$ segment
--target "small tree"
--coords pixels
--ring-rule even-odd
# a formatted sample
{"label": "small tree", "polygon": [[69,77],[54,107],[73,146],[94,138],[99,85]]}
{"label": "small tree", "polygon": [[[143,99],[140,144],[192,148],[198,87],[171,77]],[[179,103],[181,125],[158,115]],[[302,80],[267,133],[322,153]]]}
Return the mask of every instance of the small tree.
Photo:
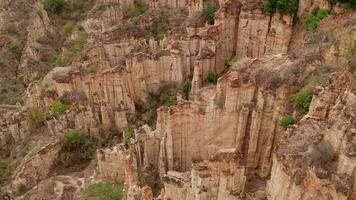
{"label": "small tree", "polygon": [[225,66],[229,68],[235,64],[236,62],[237,64],[238,58],[235,56],[230,57],[227,61],[226,59]]}
{"label": "small tree", "polygon": [[286,129],[287,131],[287,128],[291,125],[295,123],[295,119],[291,116],[290,115],[286,115],[282,117],[279,122],[279,125],[283,127],[285,131]]}
{"label": "small tree", "polygon": [[283,14],[291,15],[295,14],[298,10],[299,4],[299,0],[268,0],[263,3],[263,11],[267,13],[273,13],[277,10]]}
{"label": "small tree", "polygon": [[216,85],[217,83],[217,81],[219,77],[218,73],[214,72],[210,72],[208,75],[207,79],[209,83],[214,84]]}
{"label": "small tree", "polygon": [[309,107],[312,99],[312,93],[308,91],[300,91],[302,92],[295,93],[292,97],[292,102],[294,105],[295,106],[301,109],[306,113],[309,111]]}
{"label": "small tree", "polygon": [[135,138],[134,127],[129,125],[129,126],[124,129],[124,143],[128,144],[127,143],[131,140],[129,139],[133,139]]}
{"label": "small tree", "polygon": [[215,3],[209,2],[205,4],[203,10],[203,15],[205,16],[208,23],[208,24],[213,25],[214,23],[215,12],[216,12],[218,7],[217,7]]}
{"label": "small tree", "polygon": [[64,115],[69,108],[69,106],[65,104],[60,101],[55,101],[51,103],[51,109],[54,114],[58,116],[63,115]]}
{"label": "small tree", "polygon": [[310,16],[306,18],[305,23],[305,24],[307,28],[308,32],[315,32],[316,29],[319,24],[325,17],[329,15],[329,10],[324,9],[320,9],[316,14],[315,16]]}

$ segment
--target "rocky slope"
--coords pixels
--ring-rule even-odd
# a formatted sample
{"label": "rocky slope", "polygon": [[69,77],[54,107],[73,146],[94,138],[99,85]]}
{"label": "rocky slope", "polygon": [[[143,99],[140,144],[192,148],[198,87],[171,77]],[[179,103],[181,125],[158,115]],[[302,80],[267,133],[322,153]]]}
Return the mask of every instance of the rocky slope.
{"label": "rocky slope", "polygon": [[[258,0],[224,0],[214,1],[192,0],[139,0],[68,0],[56,7],[45,7],[50,0],[23,1],[0,0],[0,70],[0,199],[101,199],[112,195],[107,187],[119,188],[119,194],[112,199],[201,199],[276,199],[341,199],[350,200],[356,197],[356,115],[355,54],[356,12],[340,3],[331,3],[325,0],[310,1],[300,0],[292,13],[280,7],[271,12],[266,12],[266,2]],[[96,191],[101,183],[105,183],[104,194]],[[307,20],[320,20],[312,28]],[[321,12],[327,9],[329,13],[320,18]],[[353,5],[351,1],[345,1],[347,6]]]}

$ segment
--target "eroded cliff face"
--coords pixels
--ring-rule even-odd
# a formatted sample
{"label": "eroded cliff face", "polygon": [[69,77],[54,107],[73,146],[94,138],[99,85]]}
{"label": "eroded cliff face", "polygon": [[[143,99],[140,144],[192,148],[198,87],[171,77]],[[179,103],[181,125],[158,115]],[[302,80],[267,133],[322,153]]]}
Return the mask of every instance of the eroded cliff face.
{"label": "eroded cliff face", "polygon": [[307,116],[292,128],[288,130],[287,135],[276,154],[271,174],[271,179],[268,184],[268,191],[271,199],[306,199],[310,198],[323,199],[352,199],[355,195],[355,159],[354,155],[355,151],[354,147],[355,137],[355,93],[354,74],[345,73],[333,79],[333,84],[328,87],[313,98],[310,110]]}
{"label": "eroded cliff face", "polygon": [[[16,24],[26,28],[26,36],[14,36],[25,44],[19,55],[8,49],[1,49],[0,56],[7,57],[4,67],[14,63],[19,67],[14,71],[6,71],[4,77],[14,73],[28,82],[44,77],[18,89],[25,98],[24,105],[0,105],[0,158],[9,162],[0,198],[15,199],[86,199],[83,190],[98,182],[109,182],[123,184],[123,199],[193,199],[197,200],[214,199],[352,199],[355,194],[355,106],[354,59],[346,53],[352,51],[356,16],[354,11],[346,11],[339,5],[333,5],[326,1],[299,1],[299,11],[294,15],[263,12],[261,1],[243,0],[215,1],[217,9],[211,20],[207,20],[206,1],[200,0],[177,1],[147,0],[138,2],[131,0],[97,0],[87,2],[68,19],[66,6],[60,15],[44,10],[42,1],[33,2],[25,23]],[[63,145],[69,129],[84,131],[96,144],[96,154],[79,166],[72,166],[55,171],[54,167],[60,158],[70,160]],[[333,14],[320,23],[315,33],[307,33],[302,21],[320,8],[331,9]],[[291,104],[291,96],[298,91],[311,90],[314,94],[307,116]],[[0,4],[4,9],[0,10],[0,21],[9,22],[7,15],[17,9],[19,4],[1,0]],[[299,120],[286,131],[280,126],[280,118],[288,114]],[[148,6],[149,11],[131,19],[127,11],[139,4]],[[71,33],[65,37],[57,33],[64,24],[63,18],[76,23]],[[67,104],[69,108],[59,115],[53,111],[53,101]],[[58,53],[55,67],[42,51]],[[42,114],[38,125],[33,128],[34,109]],[[88,11],[87,16],[79,21],[75,17],[81,11]],[[216,84],[210,78],[215,72],[219,77]],[[1,88],[6,87],[6,80],[1,77]],[[9,45],[5,39],[0,41],[2,47]],[[1,90],[0,95],[10,94],[7,90]],[[8,33],[0,32],[12,40]],[[51,66],[44,70],[41,65]],[[0,164],[0,182],[2,177]]]}

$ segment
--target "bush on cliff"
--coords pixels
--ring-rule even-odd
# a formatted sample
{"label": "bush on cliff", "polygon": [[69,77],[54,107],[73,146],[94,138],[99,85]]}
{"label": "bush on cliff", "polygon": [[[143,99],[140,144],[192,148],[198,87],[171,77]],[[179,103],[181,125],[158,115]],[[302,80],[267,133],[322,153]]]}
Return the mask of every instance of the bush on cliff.
{"label": "bush on cliff", "polygon": [[208,24],[212,25],[214,24],[214,20],[215,14],[218,8],[218,6],[213,2],[208,2],[204,4],[203,12],[203,16],[205,17]]}
{"label": "bush on cliff", "polygon": [[292,103],[298,108],[302,109],[304,113],[307,113],[309,111],[309,107],[312,99],[312,93],[308,91],[300,91],[302,92],[295,93],[292,97]]}
{"label": "bush on cliff", "polygon": [[295,119],[291,116],[290,115],[286,115],[282,117],[279,122],[279,125],[283,127],[285,131],[286,129],[287,131],[287,128],[291,125],[295,123]]}
{"label": "bush on cliff", "polygon": [[210,72],[208,75],[207,80],[209,83],[214,84],[216,85],[219,77],[218,73],[214,72]]}
{"label": "bush on cliff", "polygon": [[128,9],[124,10],[124,14],[125,18],[129,18],[130,19],[141,15],[145,13],[149,10],[149,6],[147,4],[139,3],[133,7],[127,8]]}
{"label": "bush on cliff", "polygon": [[299,0],[268,0],[263,3],[263,11],[267,13],[273,13],[277,11],[277,10],[283,14],[291,15],[294,14],[298,11],[299,4]]}
{"label": "bush on cliff", "polygon": [[35,132],[35,131],[43,126],[44,126],[45,122],[45,113],[39,108],[33,107],[28,109],[28,115],[27,119],[30,133],[31,132]]}
{"label": "bush on cliff", "polygon": [[95,156],[97,143],[97,140],[87,134],[83,131],[75,129],[71,129],[66,132],[64,136],[60,142],[61,147],[60,152],[54,161],[51,168],[51,172],[55,172],[59,174],[63,174],[70,172],[84,169],[90,162]]}
{"label": "bush on cliff", "polygon": [[85,198],[87,198],[95,200],[121,200],[123,197],[123,186],[118,184],[106,183],[101,183],[96,183],[90,186],[84,190],[84,194]]}
{"label": "bush on cliff", "polygon": [[68,105],[63,103],[60,101],[53,101],[51,104],[51,109],[54,114],[58,116],[64,115],[69,108],[69,106]]}
{"label": "bush on cliff", "polygon": [[314,16],[308,16],[305,21],[305,24],[308,32],[315,32],[316,29],[319,24],[325,17],[329,15],[329,10],[324,9],[320,9]]}
{"label": "bush on cliff", "polygon": [[131,125],[127,126],[124,130],[124,142],[125,144],[129,143],[130,139],[134,139],[135,138],[135,134],[134,131],[135,127],[134,125]]}

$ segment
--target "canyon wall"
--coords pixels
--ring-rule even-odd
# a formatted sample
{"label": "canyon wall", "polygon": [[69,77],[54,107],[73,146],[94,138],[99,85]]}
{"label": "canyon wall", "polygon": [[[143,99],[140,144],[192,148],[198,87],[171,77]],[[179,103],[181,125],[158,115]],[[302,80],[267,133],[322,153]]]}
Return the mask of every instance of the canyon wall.
{"label": "canyon wall", "polygon": [[334,83],[314,97],[308,115],[295,126],[287,131],[286,137],[276,153],[273,161],[273,165],[271,173],[271,179],[268,183],[267,188],[269,195],[269,199],[307,199],[311,198],[318,199],[352,199],[355,195],[355,172],[356,161],[354,155],[355,149],[354,145],[355,139],[355,84],[353,80],[356,77],[352,74],[345,73],[334,79]]}

